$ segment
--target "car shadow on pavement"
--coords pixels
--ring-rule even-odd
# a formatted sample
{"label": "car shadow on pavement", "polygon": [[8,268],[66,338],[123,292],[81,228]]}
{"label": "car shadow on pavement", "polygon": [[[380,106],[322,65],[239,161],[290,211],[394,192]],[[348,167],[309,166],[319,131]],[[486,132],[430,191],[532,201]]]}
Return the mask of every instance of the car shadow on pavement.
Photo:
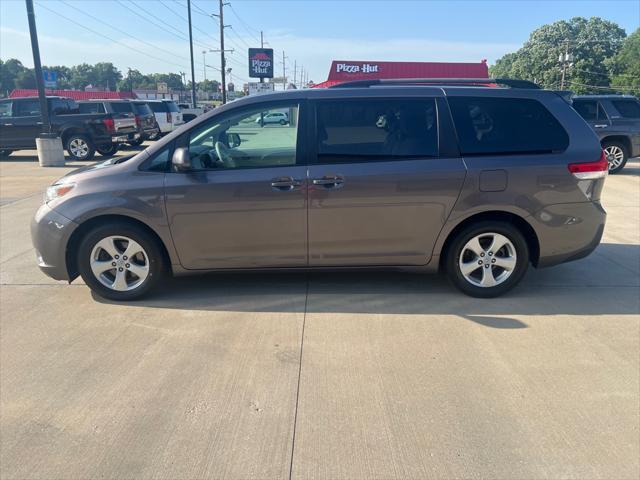
{"label": "car shadow on pavement", "polygon": [[[507,316],[514,315],[637,315],[640,308],[639,281],[640,245],[602,244],[594,254],[585,259],[548,269],[537,270],[531,267],[521,285],[503,297],[492,299],[479,299],[466,296],[452,288],[443,275],[430,275],[402,272],[384,271],[285,273],[217,273],[168,279],[155,293],[141,300],[120,304],[126,307],[145,307],[167,309],[252,312],[287,312],[416,315],[457,315],[484,326],[495,328],[525,328],[527,324]],[[94,295],[96,302],[112,303]]]}

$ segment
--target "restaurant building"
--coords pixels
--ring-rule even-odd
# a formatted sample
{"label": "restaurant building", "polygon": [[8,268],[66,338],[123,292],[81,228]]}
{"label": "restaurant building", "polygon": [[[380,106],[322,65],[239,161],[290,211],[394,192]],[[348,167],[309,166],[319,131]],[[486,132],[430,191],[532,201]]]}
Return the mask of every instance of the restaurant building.
{"label": "restaurant building", "polygon": [[385,79],[418,78],[490,78],[486,59],[476,63],[430,62],[402,62],[333,60],[327,81],[313,85],[317,88],[328,87],[344,82],[358,80]]}

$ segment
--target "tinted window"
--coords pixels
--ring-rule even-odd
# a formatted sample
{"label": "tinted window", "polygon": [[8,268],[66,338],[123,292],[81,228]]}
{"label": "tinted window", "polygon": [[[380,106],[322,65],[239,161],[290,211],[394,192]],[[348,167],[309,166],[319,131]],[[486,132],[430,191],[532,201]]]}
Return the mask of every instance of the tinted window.
{"label": "tinted window", "polygon": [[87,114],[92,113],[105,113],[104,107],[102,103],[94,102],[89,102],[85,103],[79,103],[79,112]]}
{"label": "tinted window", "polygon": [[168,109],[168,111],[173,112],[178,112],[180,111],[175,102],[162,102],[165,103]]}
{"label": "tinted window", "polygon": [[152,114],[152,112],[149,106],[145,103],[134,103],[134,108],[137,114],[142,115],[147,115]]}
{"label": "tinted window", "polygon": [[612,100],[612,103],[621,116],[625,118],[640,118],[640,102],[633,100]]}
{"label": "tinted window", "polygon": [[132,113],[133,109],[131,104],[127,102],[114,102],[110,104],[112,110],[116,113]]}
{"label": "tinted window", "polygon": [[[192,130],[190,137],[189,150],[193,170],[207,170],[249,168],[259,168],[296,165],[297,118],[298,106],[291,105],[271,109],[263,107],[259,110],[251,110],[240,113],[218,116]],[[260,122],[262,118],[275,110],[286,110],[292,121],[285,124]]]}
{"label": "tinted window", "polygon": [[170,162],[170,154],[172,150],[171,146],[169,146],[154,156],[154,157],[148,164],[146,170],[150,171],[163,172],[168,171]]}
{"label": "tinted window", "polygon": [[317,114],[318,163],[331,163],[361,161],[374,161],[392,158],[431,157],[437,156],[437,123],[434,99],[400,99],[396,100],[378,99],[353,100],[318,102]]}
{"label": "tinted window", "polygon": [[458,135],[461,152],[467,155],[478,155],[524,153],[546,153],[565,150],[569,142],[567,133],[559,123],[541,103],[531,99],[472,97],[449,97],[449,103]]}
{"label": "tinted window", "polygon": [[0,101],[0,117],[11,117],[12,115],[12,101]]}
{"label": "tinted window", "polygon": [[40,106],[38,97],[33,99],[23,100],[14,103],[14,116],[18,117],[25,116],[40,116]]}
{"label": "tinted window", "polygon": [[164,102],[151,102],[148,104],[152,111],[156,113],[159,113],[168,111],[166,106],[165,106]]}
{"label": "tinted window", "polygon": [[572,103],[574,108],[586,121],[608,121],[608,118],[602,106],[599,101],[593,100],[576,100]]}

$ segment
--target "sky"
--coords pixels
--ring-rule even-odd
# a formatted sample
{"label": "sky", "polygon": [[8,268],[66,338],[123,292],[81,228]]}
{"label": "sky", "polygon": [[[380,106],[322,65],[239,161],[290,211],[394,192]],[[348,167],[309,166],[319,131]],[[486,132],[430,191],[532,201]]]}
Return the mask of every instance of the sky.
{"label": "sky", "polygon": [[[598,16],[617,23],[629,33],[640,27],[640,0],[501,0],[402,1],[398,0],[278,0],[226,0],[231,4],[224,9],[225,31],[225,49],[235,49],[227,57],[227,66],[232,68],[232,80],[247,82],[247,47],[260,47],[260,31],[264,32],[265,46],[273,48],[276,56],[276,76],[282,75],[282,55],[284,50],[287,73],[290,78],[295,63],[297,72],[303,67],[312,81],[325,81],[332,60],[478,62],[485,58],[491,64],[506,53],[517,50],[527,39],[531,31],[547,23],[579,16],[587,17]],[[34,0],[42,63],[46,65],[72,65],[83,63],[112,62],[124,73],[129,67],[147,73],[190,72],[186,0]],[[207,15],[218,11],[218,0],[192,0],[192,10],[196,82],[204,78],[219,79],[220,54],[207,51],[219,48],[219,21]],[[24,0],[0,0],[0,59],[17,58],[28,66],[33,66]]]}

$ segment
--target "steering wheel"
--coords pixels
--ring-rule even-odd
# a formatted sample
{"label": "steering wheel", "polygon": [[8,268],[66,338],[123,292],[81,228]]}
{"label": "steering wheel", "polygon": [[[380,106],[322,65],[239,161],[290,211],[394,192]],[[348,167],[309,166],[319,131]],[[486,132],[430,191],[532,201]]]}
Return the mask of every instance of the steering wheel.
{"label": "steering wheel", "polygon": [[224,167],[229,168],[233,168],[236,166],[230,150],[223,142],[217,141],[215,144],[215,150],[219,160],[223,163]]}

